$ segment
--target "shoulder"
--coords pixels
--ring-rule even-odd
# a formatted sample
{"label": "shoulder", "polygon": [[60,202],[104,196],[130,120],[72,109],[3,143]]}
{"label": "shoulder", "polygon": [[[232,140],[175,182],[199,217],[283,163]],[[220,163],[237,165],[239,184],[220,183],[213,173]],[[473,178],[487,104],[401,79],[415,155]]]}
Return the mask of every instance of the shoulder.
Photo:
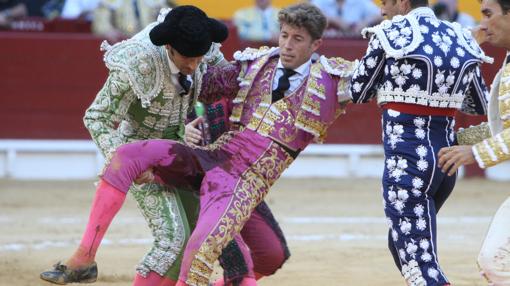
{"label": "shoulder", "polygon": [[353,73],[354,68],[357,62],[349,61],[340,57],[334,57],[328,58],[324,56],[320,56],[319,60],[313,65],[318,65],[319,69],[330,75],[340,77],[351,77]]}
{"label": "shoulder", "polygon": [[373,35],[381,44],[386,53],[391,57],[400,58],[416,49],[424,40],[418,21],[414,16],[409,15],[403,16],[399,15],[390,20],[385,20],[381,23],[373,27],[366,28],[362,30],[362,34],[365,38]]}
{"label": "shoulder", "polygon": [[133,38],[110,46],[105,40],[101,45],[101,49],[105,51],[104,60],[106,67],[111,71],[119,71],[126,75],[135,94],[139,98],[148,101],[156,96],[160,92],[163,85],[164,75],[164,66],[163,59],[161,55],[160,47],[157,47],[145,41],[139,40]]}
{"label": "shoulder", "polygon": [[233,56],[234,60],[242,62],[251,61],[270,55],[278,51],[278,47],[271,47],[263,46],[259,48],[247,48],[242,51],[236,51]]}

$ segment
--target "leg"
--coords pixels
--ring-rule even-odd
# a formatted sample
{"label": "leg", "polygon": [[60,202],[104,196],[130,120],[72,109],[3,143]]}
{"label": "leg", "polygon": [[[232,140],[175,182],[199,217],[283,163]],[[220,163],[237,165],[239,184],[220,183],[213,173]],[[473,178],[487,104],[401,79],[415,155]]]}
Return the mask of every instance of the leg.
{"label": "leg", "polygon": [[436,153],[439,147],[449,144],[448,133],[451,122],[444,118],[423,117],[401,114],[389,114],[385,113],[383,121],[385,132],[384,136],[386,163],[383,179],[383,194],[385,211],[390,229],[390,237],[389,247],[392,252],[395,261],[400,265],[401,272],[409,286],[423,286],[427,285],[442,286],[449,283],[438,263],[436,236],[436,199],[440,207],[451,192],[455,181],[455,177],[446,177],[436,166]]}
{"label": "leg", "polygon": [[261,190],[261,195],[255,190],[251,191],[241,189],[242,181],[237,179],[220,168],[215,168],[207,173],[202,184],[200,203],[201,207],[199,219],[196,227],[191,236],[186,248],[181,269],[180,280],[190,285],[208,285],[210,276],[213,270],[213,264],[219,256],[222,249],[238,234],[250,215],[254,207],[258,204],[262,194],[265,194],[265,189]]}
{"label": "leg", "polygon": [[[194,213],[198,208],[198,200],[192,196],[188,196],[181,190],[171,190],[163,185],[155,184],[145,184],[142,188],[134,187],[132,193],[140,209],[146,220],[154,238],[154,242],[152,247],[139,264],[136,271],[143,277],[147,277],[149,273],[154,272],[163,277],[176,281],[178,277],[183,248],[189,236],[190,232],[188,221],[187,212]],[[184,205],[188,205],[188,209],[185,210]]]}
{"label": "leg", "polygon": [[478,257],[478,264],[481,270],[482,275],[493,285],[498,286],[510,286],[510,220],[508,219],[510,216],[510,197],[500,206],[492,221],[484,241]]}
{"label": "leg", "polygon": [[[451,193],[454,187],[456,181],[455,179],[456,175],[452,177],[446,177],[436,193],[432,196],[437,213]],[[396,266],[401,272],[401,264],[398,253],[392,240],[391,229],[388,234],[388,247],[394,260]]]}
{"label": "leg", "polygon": [[[223,269],[223,278],[218,279],[213,285],[215,286],[236,285],[240,285],[244,277],[250,277],[254,278],[255,276],[253,272],[253,263],[250,251],[243,240],[235,239],[233,241],[229,242],[227,246],[223,249],[219,259],[220,264]],[[236,236],[237,239],[240,236]]]}
{"label": "leg", "polygon": [[41,273],[41,278],[50,282],[61,283],[88,281],[97,276],[97,268],[93,262],[98,247],[109,225],[124,202],[125,195],[134,180],[147,169],[158,164],[170,164],[176,155],[170,155],[172,147],[179,143],[169,140],[147,140],[124,145],[118,148],[107,167],[100,183],[90,213],[90,217],[80,246],[75,253],[68,261],[68,265],[57,264],[53,270]]}
{"label": "leg", "polygon": [[249,219],[244,226],[241,232],[244,240],[251,250],[254,264],[254,269],[257,279],[274,274],[280,268],[290,255],[283,233],[266,203],[262,201],[256,208]]}
{"label": "leg", "polygon": [[97,250],[105,233],[114,217],[120,209],[125,199],[125,193],[119,191],[104,181],[100,180],[91,209],[88,223],[79,246],[75,252],[65,265],[59,263],[55,265],[54,269],[41,273],[40,278],[49,282],[60,284],[65,284],[73,282],[92,282],[96,280],[97,274],[97,267],[94,261]]}

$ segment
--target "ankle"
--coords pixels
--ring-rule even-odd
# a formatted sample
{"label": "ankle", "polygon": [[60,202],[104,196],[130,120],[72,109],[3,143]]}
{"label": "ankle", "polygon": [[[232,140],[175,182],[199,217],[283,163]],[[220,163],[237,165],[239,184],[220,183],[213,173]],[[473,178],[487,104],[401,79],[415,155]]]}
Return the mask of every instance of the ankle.
{"label": "ankle", "polygon": [[87,250],[81,245],[80,245],[73,255],[67,260],[65,264],[68,268],[73,269],[81,268],[89,265],[93,263],[95,258],[95,255],[94,255]]}

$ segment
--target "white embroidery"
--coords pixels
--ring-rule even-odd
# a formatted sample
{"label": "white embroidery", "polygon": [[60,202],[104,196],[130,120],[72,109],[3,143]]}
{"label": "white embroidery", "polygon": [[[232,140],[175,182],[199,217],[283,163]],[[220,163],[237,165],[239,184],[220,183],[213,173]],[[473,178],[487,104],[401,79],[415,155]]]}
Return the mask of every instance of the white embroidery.
{"label": "white embroidery", "polygon": [[411,257],[414,259],[416,258],[416,251],[418,250],[418,246],[414,243],[407,243],[406,246],[406,251],[409,255]]}
{"label": "white embroidery", "polygon": [[377,62],[378,57],[372,58],[374,57],[370,57],[366,60],[366,64],[370,69],[371,67],[371,69],[375,67]]}
{"label": "white embroidery", "polygon": [[420,197],[422,194],[420,190],[423,186],[424,183],[422,179],[418,177],[414,177],[412,181],[413,188],[411,192],[412,192],[415,197]]}
{"label": "white embroidery", "polygon": [[457,55],[461,57],[464,57],[465,56],[465,52],[461,47],[457,47],[456,50]]}
{"label": "white embroidery", "polygon": [[432,39],[433,41],[440,50],[442,50],[445,55],[445,57],[450,49],[450,48],[453,43],[450,36],[447,35],[443,33],[435,32],[432,35]]}
{"label": "white embroidery", "polygon": [[391,232],[393,241],[396,242],[398,241],[398,232],[396,230],[392,230]]}
{"label": "white embroidery", "polygon": [[407,235],[410,234],[410,229],[411,231],[412,227],[411,223],[406,220],[404,220],[400,222],[400,228],[401,232]]}
{"label": "white embroidery", "polygon": [[430,253],[426,252],[424,252],[421,256],[422,261],[426,262],[430,262],[432,259],[432,257]]}
{"label": "white embroidery", "polygon": [[427,272],[428,276],[432,278],[437,281],[440,279],[438,279],[439,273],[439,271],[438,270],[433,268],[429,268]]}
{"label": "white embroidery", "polygon": [[416,68],[414,69],[412,74],[415,79],[420,79],[422,76],[422,71],[420,69]]}
{"label": "white embroidery", "polygon": [[424,239],[420,240],[420,248],[421,248],[425,251],[427,251],[429,249],[430,245],[429,241],[427,239]]}
{"label": "white embroidery", "polygon": [[443,65],[443,61],[441,57],[439,56],[435,56],[434,59],[434,63],[437,67],[441,67]]}
{"label": "white embroidery", "polygon": [[460,62],[458,58],[456,57],[452,57],[450,61],[451,66],[456,69],[459,68],[460,64]]}
{"label": "white embroidery", "polygon": [[394,118],[398,117],[401,113],[398,111],[392,109],[388,109],[387,112],[389,116]]}
{"label": "white embroidery", "polygon": [[400,189],[396,192],[392,189],[394,188],[392,186],[388,192],[388,199],[393,207],[401,214],[403,214],[403,209],[405,208],[405,204],[407,201],[409,197],[408,193],[406,190]]}
{"label": "white embroidery", "polygon": [[355,92],[360,92],[364,83],[356,82],[355,82],[352,87]]}
{"label": "white embroidery", "polygon": [[396,148],[397,143],[404,142],[403,138],[402,140],[402,135],[404,132],[403,126],[399,124],[394,124],[392,127],[391,122],[387,122],[386,127],[386,132],[388,144],[390,145],[392,149]]}
{"label": "white embroidery", "polygon": [[427,222],[424,220],[426,219],[424,219],[420,217],[420,219],[419,217],[416,223],[416,228],[421,231],[425,230],[427,226]]}
{"label": "white embroidery", "polygon": [[413,210],[416,215],[416,216],[420,217],[423,216],[424,212],[424,208],[423,205],[419,204],[417,204],[414,208]]}

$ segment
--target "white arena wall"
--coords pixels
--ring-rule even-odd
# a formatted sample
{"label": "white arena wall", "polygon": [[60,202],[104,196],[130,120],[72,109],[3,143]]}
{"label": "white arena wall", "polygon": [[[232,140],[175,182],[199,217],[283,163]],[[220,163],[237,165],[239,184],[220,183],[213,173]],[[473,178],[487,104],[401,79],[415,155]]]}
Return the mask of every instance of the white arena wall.
{"label": "white arena wall", "polygon": [[[0,140],[0,178],[27,180],[59,180],[82,179],[94,179],[102,168],[104,159],[92,141],[86,140]],[[379,145],[327,144],[322,145],[314,144],[307,148],[284,174],[285,177],[350,178],[354,177],[365,178],[377,178],[381,176],[383,168],[383,148]],[[510,162],[486,170],[487,179],[500,180],[510,180]]]}

